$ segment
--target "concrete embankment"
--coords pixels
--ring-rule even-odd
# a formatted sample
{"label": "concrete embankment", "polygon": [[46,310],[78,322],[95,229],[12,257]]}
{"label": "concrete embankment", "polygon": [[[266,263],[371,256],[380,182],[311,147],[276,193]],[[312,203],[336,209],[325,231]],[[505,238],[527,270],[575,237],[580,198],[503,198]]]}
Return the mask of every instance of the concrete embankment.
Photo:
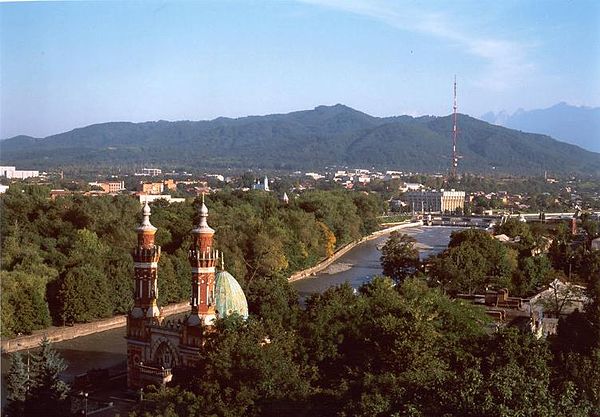
{"label": "concrete embankment", "polygon": [[348,252],[355,247],[366,241],[368,241],[401,229],[422,226],[422,221],[417,222],[405,222],[379,230],[361,239],[346,245],[336,251],[333,255],[314,266],[301,271],[299,271],[291,275],[288,279],[289,283],[312,276],[322,271]]}
{"label": "concrete embankment", "polygon": [[[8,353],[37,347],[45,336],[51,342],[58,342],[109,330],[125,326],[126,324],[126,315],[120,315],[105,319],[99,320],[94,322],[81,324],[65,327],[52,327],[42,330],[36,331],[30,335],[21,336],[10,339],[2,339],[0,344],[2,353]],[[181,303],[164,306],[162,310],[165,317],[187,311],[190,307],[189,302]]]}

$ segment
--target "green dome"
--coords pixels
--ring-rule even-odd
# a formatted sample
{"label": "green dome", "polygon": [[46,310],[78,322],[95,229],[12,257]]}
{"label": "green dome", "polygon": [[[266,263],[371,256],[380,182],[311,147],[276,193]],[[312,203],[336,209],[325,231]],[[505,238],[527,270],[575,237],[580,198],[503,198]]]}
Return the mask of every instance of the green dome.
{"label": "green dome", "polygon": [[226,271],[221,271],[216,274],[214,295],[215,299],[215,306],[216,312],[219,318],[223,318],[235,313],[236,313],[244,318],[248,318],[248,304],[244,293],[240,285],[232,275]]}

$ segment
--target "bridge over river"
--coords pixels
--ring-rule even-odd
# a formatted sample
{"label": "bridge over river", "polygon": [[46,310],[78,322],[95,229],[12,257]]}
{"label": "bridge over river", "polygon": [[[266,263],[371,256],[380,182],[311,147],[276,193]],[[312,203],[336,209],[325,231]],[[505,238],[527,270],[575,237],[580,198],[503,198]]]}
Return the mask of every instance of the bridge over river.
{"label": "bridge over river", "polygon": [[[544,221],[569,220],[576,216],[580,216],[580,213],[572,212],[565,212],[543,213],[520,213],[487,215],[470,215],[466,216],[446,215],[434,213],[429,214],[425,213],[416,218],[422,219],[425,224],[433,226],[475,227],[489,229],[496,224],[501,224],[511,218],[529,222]],[[596,219],[600,219],[600,212],[590,212],[589,215]]]}

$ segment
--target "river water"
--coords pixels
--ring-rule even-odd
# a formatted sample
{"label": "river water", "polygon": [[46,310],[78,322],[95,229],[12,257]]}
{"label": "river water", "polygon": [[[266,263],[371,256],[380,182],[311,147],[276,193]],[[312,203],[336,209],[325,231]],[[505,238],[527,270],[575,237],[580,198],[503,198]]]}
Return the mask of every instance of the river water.
{"label": "river water", "polygon": [[[357,288],[375,276],[382,274],[379,247],[384,244],[389,236],[383,236],[360,244],[331,265],[324,271],[311,277],[296,281],[291,284],[298,292],[302,299],[313,292],[324,292],[327,288],[346,282]],[[69,366],[62,376],[69,381],[76,375],[84,373],[89,369],[108,368],[125,362],[126,356],[125,327],[124,327],[53,344]],[[415,228],[408,228],[401,231],[412,236],[417,240],[422,259],[442,251],[447,247],[451,232],[460,229],[453,227],[426,226]],[[7,355],[2,355],[1,371],[3,378],[9,368],[10,362]],[[5,393],[2,389],[2,406],[5,400]]]}
{"label": "river water", "polygon": [[[331,287],[347,282],[356,289],[377,275],[382,275],[382,268],[380,262],[381,252],[377,249],[386,242],[387,235],[365,242],[354,248],[319,274],[314,276],[293,282],[292,285],[302,298],[315,292],[322,292]],[[426,226],[403,229],[402,233],[408,234],[414,237],[417,241],[421,258],[423,259],[440,252],[446,248],[449,242],[451,232],[462,229],[454,227]]]}

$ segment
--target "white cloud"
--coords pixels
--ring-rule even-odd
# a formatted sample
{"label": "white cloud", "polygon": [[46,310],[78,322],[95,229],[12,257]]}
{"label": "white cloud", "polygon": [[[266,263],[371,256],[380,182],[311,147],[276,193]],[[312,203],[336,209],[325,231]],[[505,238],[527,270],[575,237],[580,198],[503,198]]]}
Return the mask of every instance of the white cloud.
{"label": "white cloud", "polygon": [[305,3],[339,10],[375,19],[402,30],[413,32],[435,37],[455,45],[456,48],[482,60],[484,70],[475,82],[478,86],[497,91],[503,91],[513,87],[517,87],[526,81],[532,74],[535,67],[528,58],[527,50],[534,45],[492,37],[485,37],[478,33],[471,33],[461,26],[457,20],[440,11],[432,12],[423,10],[423,3],[403,1],[365,0],[299,0]]}

